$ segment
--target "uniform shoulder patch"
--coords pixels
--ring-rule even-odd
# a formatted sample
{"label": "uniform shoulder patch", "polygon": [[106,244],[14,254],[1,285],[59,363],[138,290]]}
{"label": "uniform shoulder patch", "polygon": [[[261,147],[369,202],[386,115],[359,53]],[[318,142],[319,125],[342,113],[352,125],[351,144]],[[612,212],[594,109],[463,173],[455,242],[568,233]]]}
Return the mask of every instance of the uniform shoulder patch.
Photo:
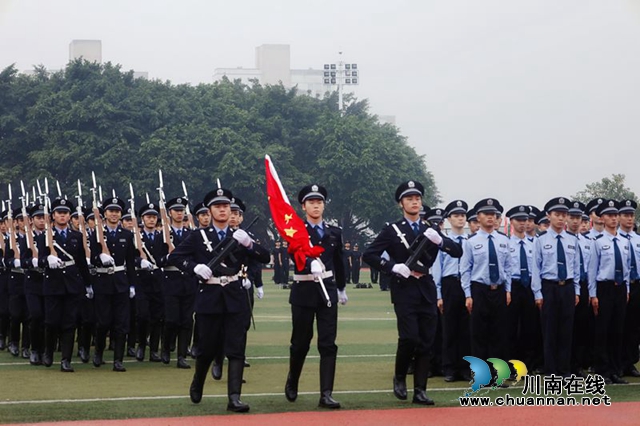
{"label": "uniform shoulder patch", "polygon": [[590,239],[589,233],[588,231],[581,234],[581,235],[585,237]]}
{"label": "uniform shoulder patch", "polygon": [[469,234],[468,239],[470,239],[476,236],[477,234],[478,233],[474,233],[470,235]]}
{"label": "uniform shoulder patch", "polygon": [[539,237],[544,235],[547,234],[548,231],[544,231],[542,232],[538,235]]}
{"label": "uniform shoulder patch", "polygon": [[603,234],[599,234],[601,235],[597,235],[595,238],[596,240],[601,238],[605,235]]}
{"label": "uniform shoulder patch", "polygon": [[497,234],[498,233],[506,237],[507,235],[503,232],[499,230],[497,230]]}
{"label": "uniform shoulder patch", "polygon": [[577,235],[569,231],[566,231],[566,233],[572,236],[577,237]]}

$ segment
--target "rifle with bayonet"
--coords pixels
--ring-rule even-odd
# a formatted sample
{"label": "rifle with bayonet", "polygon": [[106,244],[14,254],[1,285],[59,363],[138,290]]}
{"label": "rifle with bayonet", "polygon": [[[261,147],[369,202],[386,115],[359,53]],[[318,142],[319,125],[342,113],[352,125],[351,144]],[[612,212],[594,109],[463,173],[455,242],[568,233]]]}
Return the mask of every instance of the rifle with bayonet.
{"label": "rifle with bayonet", "polygon": [[76,196],[77,200],[78,225],[78,229],[82,236],[82,240],[84,248],[86,258],[89,259],[91,258],[91,254],[88,240],[88,236],[84,214],[83,210],[82,189],[81,183],[79,178],[77,182],[78,195]]}
{"label": "rifle with bayonet", "polygon": [[163,171],[159,170],[159,186],[157,189],[159,193],[159,208],[161,216],[164,241],[168,248],[168,252],[171,253],[175,248],[171,236],[170,230],[170,226],[168,214],[166,208],[166,202],[165,195],[163,187],[163,177],[162,172]]}
{"label": "rifle with bayonet", "polygon": [[132,184],[129,182],[130,192],[130,200],[129,198],[131,213],[131,217],[133,222],[134,232],[134,245],[139,252],[141,259],[149,260],[146,253],[144,249],[144,244],[142,240],[137,218],[136,217],[135,202],[135,198]]}
{"label": "rifle with bayonet", "polygon": [[196,229],[195,222],[190,210],[189,201],[188,195],[185,183],[186,182],[182,181],[182,186],[184,194],[183,198],[187,201],[186,207],[185,210],[185,215],[186,213],[189,228],[192,230]]}
{"label": "rifle with bayonet", "polygon": [[16,233],[13,220],[12,203],[12,188],[10,182],[8,185],[8,194],[7,207],[8,211],[7,222],[7,232],[9,239],[9,247],[13,252],[13,259],[20,259],[21,255],[18,243],[17,242],[18,235]]}
{"label": "rifle with bayonet", "polygon": [[[28,199],[29,193],[25,191],[24,185],[21,180],[21,188],[24,200],[22,209],[23,213],[25,234],[27,248],[31,250],[31,256],[34,260],[38,258],[38,251],[36,243],[35,245],[34,233],[31,221],[26,213],[26,204],[28,203]],[[33,195],[34,199],[34,203],[38,203],[35,194],[35,186]]]}
{"label": "rifle with bayonet", "polygon": [[106,241],[104,233],[104,226],[100,212],[98,207],[97,192],[99,192],[100,198],[99,202],[102,203],[102,190],[101,186],[98,186],[96,180],[94,172],[92,170],[92,180],[93,186],[91,190],[93,197],[93,207],[94,217],[96,224],[95,228],[97,241],[100,243],[103,254],[110,256],[111,254]]}
{"label": "rifle with bayonet", "polygon": [[[54,241],[51,217],[50,211],[51,207],[51,201],[49,195],[48,179],[45,176],[45,189],[44,193],[39,194],[43,197],[44,203],[45,229],[45,246],[49,248],[49,254],[56,257],[59,257],[57,251],[54,246]],[[38,186],[40,191],[40,185],[38,181]]]}
{"label": "rifle with bayonet", "polygon": [[[221,241],[213,248],[213,252],[217,255],[207,263],[207,265],[211,271],[218,271],[223,275],[230,276],[237,272],[234,269],[227,267],[224,262],[228,260],[235,263],[236,259],[233,255],[239,245],[238,241],[233,238],[226,238]],[[244,230],[247,231],[257,222],[258,218],[256,216],[253,220]]]}

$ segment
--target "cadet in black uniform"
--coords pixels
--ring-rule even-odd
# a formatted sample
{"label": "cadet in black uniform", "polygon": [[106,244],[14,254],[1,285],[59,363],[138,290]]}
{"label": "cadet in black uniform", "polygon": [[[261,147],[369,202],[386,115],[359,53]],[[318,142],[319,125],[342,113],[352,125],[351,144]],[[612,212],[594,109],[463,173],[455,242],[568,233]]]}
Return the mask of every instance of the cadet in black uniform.
{"label": "cadet in black uniform", "polygon": [[[426,226],[419,216],[424,188],[418,181],[407,181],[398,187],[394,197],[402,210],[403,219],[384,228],[374,241],[364,252],[364,261],[386,273],[393,274],[390,285],[392,301],[396,315],[399,338],[393,382],[394,395],[401,400],[407,399],[406,378],[409,363],[415,354],[414,387],[413,403],[425,405],[435,404],[426,394],[427,381],[437,324],[436,289],[433,279],[429,273],[419,273],[411,270],[405,263],[410,257],[409,248],[414,241],[428,238],[427,248],[420,259],[426,272],[432,265],[440,249],[456,259],[462,255],[462,248],[452,240],[443,237],[439,229]],[[391,260],[386,260],[381,256],[386,250]]]}
{"label": "cadet in black uniform", "polygon": [[[82,211],[86,222],[87,244],[87,250],[85,250],[85,257],[88,250],[90,256],[86,259],[90,274],[90,281],[85,283],[85,287],[87,291],[85,295],[87,297],[80,298],[78,337],[78,355],[83,363],[88,363],[90,356],[90,350],[92,341],[95,337],[96,327],[96,321],[94,296],[92,282],[96,275],[96,267],[91,263],[90,248],[90,242],[93,237],[95,240],[95,218],[93,210],[88,207]],[[102,218],[101,208],[98,208],[99,213]]]}
{"label": "cadet in black uniform", "polygon": [[359,251],[359,247],[358,243],[353,244],[353,249],[351,253],[351,271],[352,283],[358,285],[360,276],[360,271],[362,264],[362,252]]}
{"label": "cadet in black uniform", "polygon": [[7,246],[5,258],[5,263],[10,269],[8,285],[9,295],[10,327],[9,352],[14,356],[18,356],[22,355],[23,358],[29,358],[29,353],[28,314],[24,288],[25,274],[25,270],[22,264],[22,258],[27,249],[25,236],[22,232],[24,228],[23,216],[21,207],[13,210],[12,215],[14,229],[11,229],[10,239],[11,237],[20,256],[17,258],[16,253]]}
{"label": "cadet in black uniform", "polygon": [[91,248],[92,262],[96,267],[97,274],[94,279],[92,288],[95,295],[95,310],[97,323],[95,353],[93,361],[94,367],[100,367],[103,363],[103,354],[106,344],[106,334],[110,331],[110,339],[114,345],[114,358],[113,371],[122,372],[126,371],[123,362],[125,347],[125,336],[129,332],[130,320],[130,299],[135,298],[135,287],[137,279],[135,271],[135,260],[136,254],[132,232],[120,227],[119,220],[126,207],[124,201],[116,197],[104,200],[102,207],[105,217],[104,235],[106,247],[98,239],[98,233],[90,240]]}
{"label": "cadet in black uniform", "polygon": [[[317,318],[318,348],[320,355],[320,387],[321,395],[319,406],[325,408],[340,408],[340,403],[332,398],[336,364],[337,350],[335,343],[337,332],[337,303],[339,298],[341,304],[347,304],[345,284],[342,232],[339,227],[332,226],[322,220],[327,194],[325,187],[313,184],[302,188],[298,195],[298,199],[306,216],[306,226],[311,242],[314,246],[322,246],[324,250],[319,259],[307,258],[305,268],[301,271],[296,267],[289,301],[291,305],[293,327],[292,331],[290,351],[290,367],[285,387],[285,397],[292,402],[297,399],[299,379],[313,335],[314,318]],[[332,305],[327,308],[327,302],[318,280],[322,278]]]}
{"label": "cadet in black uniform", "polygon": [[[205,380],[222,336],[224,340],[223,346],[228,360],[228,411],[243,412],[249,411],[249,406],[240,400],[245,356],[247,324],[250,316],[250,309],[245,290],[238,275],[242,266],[250,257],[264,263],[269,262],[269,252],[254,242],[244,230],[233,230],[228,225],[232,195],[229,190],[219,188],[205,195],[204,203],[210,208],[213,221],[211,227],[193,232],[168,256],[170,264],[178,267],[185,273],[193,273],[199,278],[199,290],[196,297],[195,309],[199,325],[198,353],[194,377],[190,389],[190,397],[193,403],[201,402]],[[238,246],[233,254],[234,259],[227,258],[224,262],[228,269],[224,270],[219,269],[211,270],[206,264],[217,256],[213,249],[217,244],[226,239],[228,244],[233,243],[232,239],[236,241]]]}
{"label": "cadet in black uniform", "polygon": [[8,336],[9,328],[9,302],[8,287],[9,269],[5,267],[4,258],[6,250],[8,246],[8,240],[6,234],[6,219],[9,212],[5,210],[0,213],[0,297],[0,350],[6,349],[6,340]]}
{"label": "cadet in black uniform", "polygon": [[[129,304],[130,308],[129,321],[129,331],[126,337],[127,349],[126,354],[130,357],[136,357],[136,347],[138,326],[137,325],[137,318],[136,307],[138,294],[135,297],[131,299]],[[123,213],[121,220],[122,228],[134,233],[134,224],[131,209],[129,206]],[[139,257],[139,253],[136,249],[136,256],[135,260],[136,264],[136,272],[147,268],[141,268],[140,264],[143,259]],[[137,274],[138,278],[139,274]]]}
{"label": "cadet in black uniform", "polygon": [[44,268],[43,292],[45,297],[45,350],[42,360],[43,365],[50,367],[53,362],[53,352],[59,334],[61,346],[61,372],[74,372],[71,361],[75,328],[78,314],[79,301],[85,294],[85,284],[89,279],[89,273],[81,234],[68,228],[70,213],[74,208],[72,202],[64,199],[57,199],[52,202],[51,209],[53,222],[50,226],[55,226],[50,231],[53,235],[53,241],[46,237],[46,232],[35,237],[39,255],[37,265],[34,258],[34,267]]}
{"label": "cadet in black uniform", "polygon": [[[43,292],[43,273],[42,269],[33,266],[32,261],[33,257],[33,251],[29,250],[23,257],[26,270],[25,285],[25,294],[27,306],[29,314],[29,330],[31,346],[30,361],[31,365],[40,365],[44,348],[44,316],[45,308]],[[34,205],[29,210],[29,215],[32,220],[32,225],[35,238],[44,232],[45,225],[43,205]]]}

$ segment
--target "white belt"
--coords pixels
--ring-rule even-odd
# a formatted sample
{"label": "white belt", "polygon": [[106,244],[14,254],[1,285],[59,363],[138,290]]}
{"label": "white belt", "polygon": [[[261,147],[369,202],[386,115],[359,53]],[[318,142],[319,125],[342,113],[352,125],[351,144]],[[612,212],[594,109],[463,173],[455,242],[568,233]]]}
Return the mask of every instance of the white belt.
{"label": "white belt", "polygon": [[167,266],[162,268],[166,273],[166,271],[177,272],[183,272],[180,269],[174,266]]}
{"label": "white belt", "polygon": [[125,265],[120,265],[122,266],[113,266],[105,268],[101,268],[97,267],[96,270],[97,273],[106,274],[112,274],[116,272],[126,271],[125,270]]}
{"label": "white belt", "polygon": [[[293,280],[296,281],[314,281],[314,278],[313,274],[302,275],[294,274],[293,276]],[[321,278],[324,279],[333,277],[333,272],[331,271],[327,271],[322,273]]]}
{"label": "white belt", "polygon": [[25,272],[26,271],[22,268],[14,268],[10,271],[15,273],[24,274]]}
{"label": "white belt", "polygon": [[224,286],[230,283],[238,280],[239,277],[236,273],[236,275],[232,276],[213,277],[206,281],[200,281],[204,284],[213,285],[219,285]]}
{"label": "white belt", "polygon": [[65,268],[69,266],[75,265],[75,261],[74,260],[70,260],[68,261],[62,261],[63,266],[60,266],[62,267],[58,269],[62,269]]}
{"label": "white belt", "polygon": [[141,268],[137,267],[134,269],[137,271],[145,271],[150,272],[159,269],[156,265],[153,265],[152,269]]}

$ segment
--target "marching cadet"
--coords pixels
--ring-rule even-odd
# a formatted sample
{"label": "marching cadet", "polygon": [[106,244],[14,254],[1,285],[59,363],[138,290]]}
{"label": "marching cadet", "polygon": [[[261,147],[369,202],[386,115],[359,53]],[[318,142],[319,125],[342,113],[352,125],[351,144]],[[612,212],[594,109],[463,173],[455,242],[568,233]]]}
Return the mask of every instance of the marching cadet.
{"label": "marching cadet", "polygon": [[527,234],[527,239],[532,243],[537,236],[537,217],[541,213],[537,207],[529,205],[530,212],[529,213],[529,217],[527,221],[526,229],[525,233]]}
{"label": "marching cadet", "polygon": [[535,223],[537,227],[537,232],[539,236],[542,233],[547,231],[550,225],[550,221],[548,216],[548,212],[544,211],[540,211],[537,216],[535,220]]}
{"label": "marching cadet", "polygon": [[133,234],[120,225],[120,219],[126,208],[124,201],[115,197],[104,200],[102,206],[105,218],[104,241],[99,241],[99,233],[95,232],[95,237],[90,240],[92,261],[96,268],[97,274],[93,282],[92,288],[95,300],[95,311],[97,323],[95,349],[93,363],[95,367],[100,367],[103,363],[103,354],[106,344],[106,335],[110,330],[110,340],[114,345],[114,356],[113,371],[120,372],[126,372],[123,362],[125,347],[125,337],[129,331],[130,321],[130,299],[135,298],[135,287],[137,279],[135,269],[135,260],[136,254]]}
{"label": "marching cadet", "polygon": [[[313,335],[314,316],[317,321],[318,338],[317,343],[320,356],[320,386],[321,396],[319,402],[319,407],[334,409],[340,408],[341,404],[332,397],[338,348],[335,343],[337,332],[337,303],[346,304],[348,300],[346,292],[346,282],[341,228],[329,225],[323,219],[327,196],[327,190],[322,186],[314,184],[303,187],[298,194],[298,200],[306,216],[305,226],[309,234],[310,241],[313,246],[322,246],[324,250],[319,259],[307,258],[305,268],[302,272],[296,267],[289,300],[292,314],[292,328],[288,376],[285,385],[285,395],[288,401],[293,402],[297,399],[299,380]],[[318,281],[322,279],[331,303],[327,302]]]}
{"label": "marching cadet", "polygon": [[485,359],[491,356],[500,358],[504,356],[506,333],[495,333],[496,329],[503,327],[507,318],[507,307],[511,301],[511,275],[513,267],[508,247],[509,242],[507,237],[495,231],[499,202],[491,197],[480,201],[474,207],[477,214],[480,229],[477,233],[472,235],[464,242],[463,253],[460,263],[461,281],[465,296],[465,305],[470,315],[471,353],[478,358]]}
{"label": "marching cadet", "polygon": [[351,254],[351,271],[352,283],[357,285],[359,284],[360,272],[362,265],[362,252],[359,251],[359,246],[357,242],[355,242]]}
{"label": "marching cadet", "polygon": [[[469,354],[469,314],[465,307],[465,298],[460,279],[460,259],[452,257],[445,252],[439,251],[432,267],[432,271],[437,293],[437,306],[442,315],[442,366],[445,382],[453,382],[460,379],[467,381],[471,379],[468,365],[462,358]],[[451,226],[451,231],[447,237],[462,247],[462,242],[467,239],[464,233],[464,227],[466,223],[467,203],[461,200],[455,200],[447,205],[445,209],[445,215]]]}
{"label": "marching cadet", "polygon": [[540,234],[534,243],[534,252],[532,272],[532,288],[536,305],[541,313],[541,322],[543,341],[544,363],[544,372],[548,375],[554,374],[568,377],[571,370],[571,345],[575,307],[579,303],[580,291],[580,262],[577,236],[564,230],[570,203],[569,198],[557,197],[547,202],[544,209],[548,214],[550,225],[548,231]]}
{"label": "marching cadet", "polygon": [[598,235],[593,244],[593,251],[588,276],[591,305],[595,316],[594,365],[596,373],[605,378],[605,383],[628,384],[619,374],[623,367],[622,363],[623,333],[626,307],[629,299],[629,284],[631,260],[629,246],[630,241],[619,234],[617,229],[619,217],[618,203],[613,200],[603,200],[595,210],[595,214],[601,219],[604,226],[602,234]]}
{"label": "marching cadet", "polygon": [[[136,300],[137,294],[130,302],[129,327],[129,331],[126,338],[127,346],[127,356],[132,357],[136,357],[136,345],[138,326],[137,328]],[[130,206],[123,213],[121,220],[122,228],[133,233],[134,231],[134,225]],[[136,272],[141,269],[139,265],[142,259],[136,254]]]}
{"label": "marching cadet", "polygon": [[343,255],[344,260],[343,260],[345,267],[345,280],[346,284],[351,284],[352,266],[352,259],[351,255],[352,251],[351,243],[347,240],[344,244]]}
{"label": "marching cadet", "polygon": [[[32,249],[27,251],[23,264],[26,264],[25,289],[25,295],[29,316],[29,332],[31,345],[30,360],[30,365],[41,365],[44,348],[44,324],[45,302],[43,294],[43,276],[42,269],[37,267],[33,267],[33,257],[37,258],[34,254],[35,250]],[[44,232],[45,228],[44,209],[44,205],[35,205],[29,208],[29,215],[32,221],[34,239]]]}
{"label": "marching cadet", "polygon": [[12,211],[13,225],[14,229],[11,229],[9,235],[18,252],[16,253],[8,245],[5,256],[5,264],[10,270],[8,283],[9,297],[10,325],[10,337],[8,350],[14,356],[21,356],[28,359],[30,343],[28,329],[28,313],[24,289],[25,273],[22,262],[27,249],[26,244],[26,238],[23,232],[24,226],[22,212],[22,208],[17,208]]}
{"label": "marching cadet", "polygon": [[[209,227],[211,223],[211,216],[208,208],[204,204],[203,202],[199,202],[194,208],[194,213],[196,217],[198,224],[198,229],[205,229]],[[197,318],[197,315],[194,314],[193,332],[191,352],[191,356],[194,358],[197,357],[198,348],[197,350],[199,334]],[[221,379],[222,370],[220,364],[220,377],[217,378],[217,380]],[[212,369],[212,375],[213,373],[213,368],[215,368],[215,360]]]}
{"label": "marching cadet", "polygon": [[590,229],[590,218],[588,214],[586,214],[586,207],[585,205],[583,212],[581,224],[579,233],[584,235],[586,237],[584,234],[588,233]]}
{"label": "marching cadet", "polygon": [[[159,265],[164,269],[164,281],[163,288],[165,312],[165,327],[162,345],[161,359],[164,364],[170,364],[171,345],[177,340],[177,368],[184,369],[192,368],[186,360],[192,332],[194,307],[197,289],[197,281],[192,275],[181,270],[168,261],[169,249],[165,243],[161,244]],[[185,210],[188,203],[187,199],[180,197],[167,200],[166,207],[171,220],[170,237],[175,247],[179,246],[188,236],[192,231],[185,224]]]}
{"label": "marching cadet", "polygon": [[211,223],[211,216],[208,208],[202,202],[195,205],[194,212],[200,228],[208,228]]}
{"label": "marching cadet", "polygon": [[433,208],[425,211],[424,219],[429,222],[437,226],[442,229],[444,222],[444,215],[445,211],[440,208]]}
{"label": "marching cadet", "polygon": [[162,271],[157,267],[158,250],[161,239],[155,229],[159,214],[158,207],[155,203],[147,203],[139,209],[138,215],[142,220],[141,238],[143,243],[143,250],[146,255],[147,259],[140,259],[140,265],[138,269],[138,284],[135,298],[137,318],[137,335],[138,345],[135,356],[138,361],[144,361],[146,354],[147,335],[149,336],[150,362],[160,362],[159,346],[162,329],[162,318],[164,310],[162,288]]}
{"label": "marching cadet", "polygon": [[[95,338],[96,324],[95,304],[93,300],[94,296],[92,284],[96,274],[96,267],[91,263],[90,248],[90,242],[95,236],[95,218],[93,210],[87,206],[83,211],[86,226],[87,250],[85,250],[85,257],[88,250],[90,256],[86,259],[90,274],[90,281],[85,282],[86,293],[84,297],[80,298],[78,337],[78,355],[83,363],[88,363],[90,358],[91,341]],[[101,208],[98,209],[102,218]]]}
{"label": "marching cadet", "polygon": [[[365,262],[388,274],[394,274],[390,284],[391,290],[391,298],[397,318],[399,338],[395,364],[395,374],[393,378],[393,391],[397,399],[407,400],[406,377],[410,360],[415,356],[414,385],[413,403],[425,405],[433,405],[434,401],[426,395],[427,382],[437,325],[437,294],[433,279],[428,272],[434,261],[439,250],[443,250],[452,257],[457,258],[462,255],[462,248],[451,239],[443,237],[438,227],[428,227],[421,221],[419,215],[424,189],[421,183],[414,181],[408,181],[401,184],[396,190],[395,199],[402,211],[403,219],[384,228],[364,253]],[[411,255],[411,244],[425,239],[429,239],[424,243],[426,248],[420,257],[422,273],[412,269],[406,263]],[[381,257],[384,251],[388,253],[390,260],[386,260]]]}
{"label": "marching cadet", "polygon": [[467,221],[469,229],[469,233],[467,237],[476,233],[480,228],[480,227],[475,209],[470,209],[467,213]]}
{"label": "marching cadet", "polygon": [[589,231],[588,237],[593,240],[598,236],[602,234],[604,230],[604,225],[603,221],[597,214],[597,209],[605,200],[601,198],[597,198],[589,201],[586,206],[587,213],[590,218],[592,223],[592,227]]}
{"label": "marching cadet", "polygon": [[510,359],[516,359],[521,360],[533,371],[542,358],[542,342],[539,319],[539,314],[536,307],[531,286],[531,276],[533,257],[533,243],[527,238],[526,229],[530,210],[528,205],[517,205],[509,210],[506,214],[510,221],[511,227],[511,236],[509,240],[509,250],[512,258],[511,281],[511,302],[507,309],[507,321],[508,335],[506,356]]}
{"label": "marching cadet", "polygon": [[0,249],[3,253],[0,253],[0,350],[6,349],[6,340],[8,336],[10,324],[9,307],[9,296],[8,292],[9,268],[5,267],[4,258],[6,250],[9,245],[6,230],[6,219],[8,215],[8,211],[6,210],[0,213]]}
{"label": "marching cadet", "polygon": [[622,373],[627,376],[640,377],[640,372],[636,369],[635,365],[640,359],[640,354],[639,350],[640,342],[640,278],[638,268],[638,261],[640,258],[640,236],[633,230],[635,223],[635,216],[637,204],[634,200],[626,199],[619,202],[620,226],[619,232],[622,237],[629,239],[630,249],[629,253],[630,259],[630,271],[629,298],[626,309],[623,338],[622,367]]}
{"label": "marching cadet", "polygon": [[[198,403],[202,400],[203,389],[207,374],[217,350],[216,346],[223,339],[223,345],[228,361],[228,401],[227,410],[237,412],[249,411],[249,405],[240,401],[245,356],[247,324],[250,316],[250,307],[238,273],[249,257],[264,263],[269,262],[269,252],[254,242],[243,229],[232,230],[228,225],[232,195],[229,190],[219,188],[205,195],[204,202],[209,208],[212,218],[212,226],[189,234],[183,242],[175,248],[169,257],[170,264],[179,267],[184,273],[193,273],[199,278],[199,290],[196,297],[195,309],[199,324],[198,353],[193,381],[190,387],[191,402]],[[227,258],[224,262],[228,269],[223,270],[217,269],[212,270],[206,265],[218,255],[213,249],[217,244],[225,240],[238,246],[232,259]]]}
{"label": "marching cadet", "polygon": [[74,332],[78,315],[79,300],[85,293],[85,283],[89,281],[89,273],[81,234],[69,229],[70,211],[75,210],[72,201],[61,199],[55,199],[51,204],[51,213],[53,221],[52,228],[36,237],[39,257],[33,260],[33,266],[44,269],[43,291],[45,298],[45,349],[42,359],[42,364],[48,367],[52,366],[54,349],[59,335],[61,346],[61,372],[74,372],[71,362],[74,342]]}
{"label": "marching cadet", "polygon": [[586,377],[585,371],[591,364],[591,352],[593,337],[592,333],[593,329],[593,316],[590,307],[588,285],[588,275],[591,253],[592,240],[588,238],[580,233],[581,227],[586,206],[582,203],[578,201],[572,201],[568,211],[567,230],[578,238],[578,251],[580,262],[580,299],[575,308],[571,357],[571,371],[578,376]]}

